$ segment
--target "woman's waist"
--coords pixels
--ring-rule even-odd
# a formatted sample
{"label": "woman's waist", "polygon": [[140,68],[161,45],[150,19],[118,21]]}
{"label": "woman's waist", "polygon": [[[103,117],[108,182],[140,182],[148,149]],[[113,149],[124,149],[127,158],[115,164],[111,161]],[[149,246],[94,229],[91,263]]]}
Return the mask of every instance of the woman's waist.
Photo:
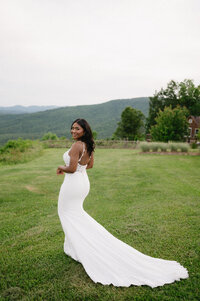
{"label": "woman's waist", "polygon": [[64,179],[82,179],[82,180],[86,178],[88,179],[88,176],[86,170],[81,170],[79,169],[77,170],[73,173],[65,173],[65,175]]}
{"label": "woman's waist", "polygon": [[77,167],[76,171],[74,172],[80,172],[84,173],[85,172],[86,174],[86,167],[87,166],[83,165],[78,164]]}
{"label": "woman's waist", "polygon": [[[78,172],[86,172],[87,165],[82,165],[78,163],[77,166],[76,171],[73,173]],[[68,164],[64,164],[68,167],[70,166]],[[71,173],[67,173],[65,174],[69,174]]]}

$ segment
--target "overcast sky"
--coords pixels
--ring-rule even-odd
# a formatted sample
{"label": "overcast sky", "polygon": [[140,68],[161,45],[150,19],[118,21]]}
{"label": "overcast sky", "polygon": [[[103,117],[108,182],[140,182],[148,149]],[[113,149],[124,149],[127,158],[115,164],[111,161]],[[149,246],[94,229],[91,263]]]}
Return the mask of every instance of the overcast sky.
{"label": "overcast sky", "polygon": [[189,78],[194,80],[195,85],[200,84],[200,0],[16,0],[0,0],[0,106],[21,105],[58,105],[62,106],[101,103],[112,99],[129,98],[153,95],[155,91],[166,87],[167,83],[172,79],[179,81]]}

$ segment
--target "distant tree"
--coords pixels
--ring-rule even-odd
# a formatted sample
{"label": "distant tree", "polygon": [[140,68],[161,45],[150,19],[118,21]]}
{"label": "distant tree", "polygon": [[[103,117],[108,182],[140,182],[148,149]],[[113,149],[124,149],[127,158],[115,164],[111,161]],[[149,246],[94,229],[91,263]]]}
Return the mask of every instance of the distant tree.
{"label": "distant tree", "polygon": [[51,132],[49,132],[45,134],[42,138],[42,140],[57,140],[58,139],[57,135]]}
{"label": "distant tree", "polygon": [[98,133],[96,131],[92,131],[93,137],[95,141],[97,138]]}
{"label": "distant tree", "polygon": [[182,108],[179,106],[173,109],[172,109],[171,105],[170,107],[165,107],[164,111],[159,111],[158,115],[155,119],[156,123],[156,125],[152,126],[150,131],[152,138],[152,140],[157,141],[161,141],[165,142],[172,141],[182,141],[184,140],[184,136],[187,135],[188,131],[188,123],[187,119],[188,111],[186,108]]}
{"label": "distant tree", "polygon": [[120,138],[126,138],[129,140],[134,140],[139,138],[140,137],[141,137],[142,132],[142,128],[144,125],[143,121],[145,117],[144,116],[142,112],[131,107],[126,107],[123,111],[121,115],[121,120],[122,121],[118,122],[118,126],[113,136],[113,137]]}
{"label": "distant tree", "polygon": [[153,97],[150,97],[149,108],[149,115],[147,119],[146,130],[148,133],[152,125],[156,124],[156,118],[159,112],[159,109],[163,111],[165,107],[171,106],[172,109],[178,106],[185,107],[188,109],[188,115],[193,115],[197,116],[200,115],[200,85],[196,87],[191,79],[186,79],[179,83],[172,80],[169,82],[166,89],[162,89],[158,92],[156,91]]}

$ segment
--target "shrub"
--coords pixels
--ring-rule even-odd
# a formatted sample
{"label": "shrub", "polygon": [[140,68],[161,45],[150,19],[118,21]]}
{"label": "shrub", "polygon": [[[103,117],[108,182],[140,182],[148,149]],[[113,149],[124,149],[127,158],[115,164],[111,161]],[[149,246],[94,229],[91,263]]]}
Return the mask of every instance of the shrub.
{"label": "shrub", "polygon": [[181,143],[177,142],[178,143],[169,143],[170,150],[173,152],[177,152],[179,151],[184,152],[188,152],[189,150],[189,144],[185,143]]}
{"label": "shrub", "polygon": [[177,143],[169,143],[169,147],[171,152],[177,152],[178,151],[178,147]]}
{"label": "shrub", "polygon": [[193,149],[197,149],[198,147],[197,143],[193,142],[191,145],[192,150]]}
{"label": "shrub", "polygon": [[157,143],[153,143],[153,141],[150,145],[150,147],[153,152],[157,152],[159,149],[159,144]]}
{"label": "shrub", "polygon": [[38,156],[42,154],[42,146],[38,141],[24,140],[20,138],[16,140],[9,140],[0,150],[0,162],[2,163],[9,164],[13,164],[25,162],[29,161]]}
{"label": "shrub", "polygon": [[47,140],[58,140],[58,139],[57,135],[51,132],[49,132],[45,134],[44,135],[41,140],[44,140],[42,141]]}
{"label": "shrub", "polygon": [[160,152],[158,151],[165,152],[169,151],[176,152],[180,151],[183,152],[188,152],[189,150],[189,144],[185,143],[171,143],[173,142],[167,143],[158,142],[160,143],[151,142],[149,143],[145,142],[147,143],[140,143],[139,147],[140,147],[143,152],[148,152],[151,150],[154,152]]}
{"label": "shrub", "polygon": [[160,143],[159,147],[162,152],[166,152],[168,148],[169,148],[168,143]]}
{"label": "shrub", "polygon": [[23,152],[27,149],[32,147],[32,141],[30,140],[24,140],[21,138],[16,139],[18,140],[10,140],[1,148],[0,149],[0,154],[11,152],[13,150],[17,150],[21,152]]}
{"label": "shrub", "polygon": [[186,143],[180,143],[179,147],[180,147],[181,152],[188,152],[189,150],[189,145]]}
{"label": "shrub", "polygon": [[143,152],[149,152],[150,150],[150,144],[145,142],[144,143],[140,143],[140,147]]}
{"label": "shrub", "polygon": [[98,140],[95,142],[96,146],[100,146],[104,145],[104,140]]}

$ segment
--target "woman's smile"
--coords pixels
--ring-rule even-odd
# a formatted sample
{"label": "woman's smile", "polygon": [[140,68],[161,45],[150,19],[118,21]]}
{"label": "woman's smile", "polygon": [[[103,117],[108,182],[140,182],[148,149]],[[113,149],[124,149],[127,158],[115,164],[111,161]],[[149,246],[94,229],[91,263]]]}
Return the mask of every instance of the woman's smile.
{"label": "woman's smile", "polygon": [[71,129],[71,131],[72,137],[76,140],[80,139],[84,134],[84,130],[83,129],[78,123],[74,123]]}

